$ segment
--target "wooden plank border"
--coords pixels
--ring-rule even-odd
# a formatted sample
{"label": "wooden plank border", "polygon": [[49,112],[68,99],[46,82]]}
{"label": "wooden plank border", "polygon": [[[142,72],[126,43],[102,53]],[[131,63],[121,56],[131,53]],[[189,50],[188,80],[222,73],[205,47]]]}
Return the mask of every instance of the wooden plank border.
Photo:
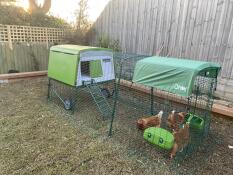
{"label": "wooden plank border", "polygon": [[35,78],[40,77],[47,76],[47,71],[36,71],[34,72],[28,72],[20,73],[4,74],[0,74],[0,84],[1,82],[4,83],[14,82],[14,80],[19,80],[29,78]]}
{"label": "wooden plank border", "polygon": [[[0,74],[0,84],[3,83],[14,83],[12,82],[23,80],[21,79],[35,78],[47,76],[47,71],[37,71],[35,72],[16,73],[10,74]],[[233,119],[233,108],[228,107],[223,105],[214,103],[212,108],[212,112],[215,113],[226,116],[227,117],[231,119]],[[150,93],[150,89],[134,83],[133,84],[130,82],[125,80],[121,80],[120,83],[122,85],[126,87],[132,88],[139,91],[149,94]],[[160,92],[157,91],[154,95],[161,98],[164,98],[164,96],[177,103],[185,104],[186,102],[187,101],[183,100],[182,101],[174,96],[165,95],[162,91]]]}
{"label": "wooden plank border", "polygon": [[[215,113],[225,116],[231,119],[233,119],[233,108],[228,107],[220,104],[216,104],[215,101],[212,108],[212,112]],[[150,89],[138,84],[133,83],[133,84],[130,82],[125,80],[121,80],[120,83],[122,85],[129,88],[135,89],[135,90],[143,92],[148,94],[150,93]],[[154,96],[161,98],[164,98],[166,96],[168,99],[177,103],[183,104],[187,104],[187,102],[169,94],[170,95],[165,94],[161,91],[156,91],[154,94]],[[200,109],[200,106],[196,106],[199,107]]]}

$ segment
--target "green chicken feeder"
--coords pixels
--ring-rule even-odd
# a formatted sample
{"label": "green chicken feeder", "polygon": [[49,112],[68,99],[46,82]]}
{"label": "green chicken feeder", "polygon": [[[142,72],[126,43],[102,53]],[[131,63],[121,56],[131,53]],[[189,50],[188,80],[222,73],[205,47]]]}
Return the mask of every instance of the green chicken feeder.
{"label": "green chicken feeder", "polygon": [[147,128],[144,132],[144,136],[143,134],[144,139],[151,143],[152,144],[160,147],[161,148],[168,150],[172,148],[174,143],[174,137],[172,133],[162,128],[150,127],[151,128]]}
{"label": "green chicken feeder", "polygon": [[186,119],[186,123],[189,122],[190,124],[190,128],[196,129],[197,130],[201,130],[199,131],[203,130],[204,126],[204,119],[198,116],[191,113],[189,113],[188,115],[187,113]]}

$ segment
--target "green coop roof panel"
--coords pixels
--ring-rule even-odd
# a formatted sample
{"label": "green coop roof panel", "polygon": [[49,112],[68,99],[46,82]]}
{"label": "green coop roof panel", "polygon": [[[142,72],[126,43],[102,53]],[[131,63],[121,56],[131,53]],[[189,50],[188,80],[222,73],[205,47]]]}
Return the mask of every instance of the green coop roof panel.
{"label": "green coop roof panel", "polygon": [[220,65],[214,63],[208,62],[198,61],[183,59],[172,58],[162,57],[153,56],[148,58],[143,59],[137,62],[134,72],[133,82],[145,85],[146,86],[153,87],[173,93],[183,96],[188,96],[191,94],[194,82],[196,76],[201,75],[215,78],[220,70]]}
{"label": "green coop roof panel", "polygon": [[52,46],[50,50],[51,51],[61,52],[66,53],[77,55],[81,52],[84,51],[102,50],[110,50],[105,48],[100,48],[88,46],[71,45],[55,45],[57,46]]}

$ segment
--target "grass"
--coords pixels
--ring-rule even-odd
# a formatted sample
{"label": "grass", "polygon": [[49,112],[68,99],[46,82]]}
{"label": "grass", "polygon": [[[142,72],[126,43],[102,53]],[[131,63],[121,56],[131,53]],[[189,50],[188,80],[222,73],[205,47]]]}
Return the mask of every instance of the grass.
{"label": "grass", "polygon": [[[114,125],[114,134],[112,138],[107,138],[108,125],[108,121],[102,121],[99,117],[95,106],[89,98],[84,99],[87,101],[78,104],[77,109],[74,115],[70,115],[52,102],[47,102],[47,79],[35,79],[6,85],[0,85],[0,174],[80,174],[139,174],[177,174],[176,169],[169,168],[170,163],[165,161],[161,155],[157,153],[153,146],[149,145],[140,138],[140,133],[136,134],[134,129],[127,128],[127,124],[122,122],[128,122],[128,119],[123,120],[117,119]],[[229,135],[229,137],[224,137],[207,160],[204,165],[198,164],[201,168],[196,171],[199,174],[218,174],[222,172],[225,174],[232,174],[231,160],[232,156],[232,151],[227,148],[227,145],[233,144],[231,135],[232,131],[232,122],[219,119],[214,119],[214,124],[213,129],[220,133],[215,136]]]}
{"label": "grass", "polygon": [[[146,168],[141,165],[141,163],[130,159],[125,155],[124,150],[121,145],[115,145],[113,140],[107,138],[103,133],[103,128],[99,127],[91,128],[84,124],[83,121],[78,120],[74,123],[74,118],[52,103],[47,103],[46,96],[46,86],[47,80],[43,80],[34,81],[28,86],[29,81],[22,82],[11,85],[1,85],[0,90],[0,109],[1,113],[0,118],[0,174],[142,174]],[[82,116],[76,114],[76,118],[81,118]],[[90,115],[86,111],[85,116]]]}

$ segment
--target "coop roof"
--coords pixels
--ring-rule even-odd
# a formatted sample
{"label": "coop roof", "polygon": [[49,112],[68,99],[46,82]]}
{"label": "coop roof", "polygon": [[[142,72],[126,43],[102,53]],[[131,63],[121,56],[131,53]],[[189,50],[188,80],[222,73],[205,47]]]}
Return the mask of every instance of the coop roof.
{"label": "coop roof", "polygon": [[147,58],[143,59],[137,62],[134,72],[133,81],[134,82],[145,85],[146,86],[153,87],[173,93],[183,96],[187,96],[191,95],[195,79],[198,76],[206,76],[212,78],[216,78],[220,69],[220,65],[215,63],[201,61],[197,61],[184,59],[161,57],[154,56]]}
{"label": "coop roof", "polygon": [[108,50],[110,49],[102,48],[88,46],[72,45],[55,45],[57,46],[52,46],[50,49],[50,51],[53,51],[65,53],[77,55],[81,52],[87,51],[100,50]]}

